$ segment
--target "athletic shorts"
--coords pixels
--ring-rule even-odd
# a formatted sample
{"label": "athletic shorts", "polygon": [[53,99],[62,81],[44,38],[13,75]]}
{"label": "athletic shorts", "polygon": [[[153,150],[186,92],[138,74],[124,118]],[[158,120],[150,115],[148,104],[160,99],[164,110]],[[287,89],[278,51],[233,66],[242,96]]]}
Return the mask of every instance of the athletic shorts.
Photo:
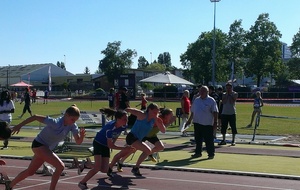
{"label": "athletic shorts", "polygon": [[43,145],[43,144],[34,139],[34,142],[33,140],[31,148],[37,148],[45,145]]}
{"label": "athletic shorts", "polygon": [[129,132],[127,136],[126,137],[126,141],[127,145],[131,145],[136,141],[139,139],[135,137],[133,133]]}
{"label": "athletic shorts", "polygon": [[102,157],[106,157],[110,158],[110,149],[108,147],[101,144],[94,140],[93,143],[94,151],[94,155],[101,155]]}
{"label": "athletic shorts", "polygon": [[261,112],[261,107],[254,107],[254,111],[257,112]]}
{"label": "athletic shorts", "polygon": [[144,137],[142,141],[144,142],[147,141],[153,144],[153,145],[160,140],[157,138],[159,137],[155,136],[153,137]]}

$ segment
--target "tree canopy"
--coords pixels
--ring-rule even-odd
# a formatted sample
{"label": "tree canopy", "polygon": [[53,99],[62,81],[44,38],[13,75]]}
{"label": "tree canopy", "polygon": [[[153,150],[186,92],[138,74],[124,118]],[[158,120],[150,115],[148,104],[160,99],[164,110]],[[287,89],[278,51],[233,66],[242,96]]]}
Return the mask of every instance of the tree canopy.
{"label": "tree canopy", "polygon": [[[280,42],[281,34],[274,23],[269,20],[269,14],[265,13],[259,15],[253,26],[251,26],[249,31],[245,31],[242,27],[242,20],[235,20],[230,26],[228,34],[223,33],[220,29],[216,29],[215,43],[216,45],[216,68],[215,77],[217,81],[227,81],[232,70],[231,65],[235,65],[233,71],[244,74],[248,77],[254,77],[259,87],[262,77],[273,76],[283,77],[287,75],[282,72],[282,69],[287,69],[283,64],[281,57],[281,49],[282,43]],[[212,66],[211,62],[212,58],[212,48],[213,32],[202,32],[198,38],[194,43],[189,44],[185,53],[181,54],[180,58],[181,64],[187,71],[183,72],[185,76],[192,75],[196,83],[202,83],[209,84],[212,77]],[[300,51],[300,46],[296,45],[298,40],[295,40],[295,52]],[[300,33],[293,38],[299,40],[300,43]]]}
{"label": "tree canopy", "polygon": [[260,15],[259,16],[254,25],[250,27],[250,31],[246,33],[246,37],[247,43],[246,41],[245,56],[247,60],[245,71],[245,75],[249,77],[255,75],[257,83],[257,86],[260,86],[261,78],[269,75],[276,74],[280,71],[280,67],[282,63],[281,58],[281,41],[280,43],[281,33],[277,29],[276,25],[273,22],[269,21],[269,14],[265,13]]}
{"label": "tree canopy", "polygon": [[159,61],[157,62],[161,64],[164,65],[167,70],[170,68],[171,68],[172,65],[171,60],[171,56],[169,52],[166,52],[159,54],[157,61]]}
{"label": "tree canopy", "polygon": [[57,66],[65,70],[66,70],[66,68],[64,62],[61,62],[57,61]]}
{"label": "tree canopy", "polygon": [[120,49],[121,43],[121,41],[114,41],[116,42],[108,43],[108,44],[105,50],[100,51],[104,55],[103,59],[99,61],[99,69],[106,75],[109,82],[113,83],[114,79],[123,74],[126,72],[126,69],[131,68],[133,58],[137,56],[137,54],[135,50],[127,49],[123,51]]}

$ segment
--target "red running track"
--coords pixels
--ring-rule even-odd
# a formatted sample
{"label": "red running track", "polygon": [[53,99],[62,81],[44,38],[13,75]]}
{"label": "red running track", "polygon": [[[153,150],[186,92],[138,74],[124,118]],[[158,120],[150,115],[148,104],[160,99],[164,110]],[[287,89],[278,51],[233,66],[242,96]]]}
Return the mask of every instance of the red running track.
{"label": "red running track", "polygon": [[[189,190],[199,189],[204,190],[220,189],[225,190],[257,190],[261,189],[268,190],[287,190],[285,189],[293,190],[299,189],[300,185],[300,181],[298,180],[275,179],[269,178],[255,177],[232,175],[227,175],[203,173],[163,170],[140,169],[144,177],[136,177],[131,174],[129,167],[125,167],[124,172],[116,174],[114,178],[108,178],[105,174],[99,173],[94,176],[88,183],[89,188],[93,190],[118,189],[149,190],[180,190],[184,189]],[[44,190],[48,189],[51,178],[51,176],[44,176],[40,174],[36,174],[20,182],[13,190]],[[80,189],[76,186],[86,173],[87,169],[83,171],[82,175],[77,175],[77,169],[66,169],[67,175],[61,177],[56,189],[59,190],[73,190]],[[24,169],[29,165],[29,160],[6,159],[7,165],[0,167],[1,171],[6,171],[11,179]],[[5,189],[3,184],[1,184],[0,189]]]}

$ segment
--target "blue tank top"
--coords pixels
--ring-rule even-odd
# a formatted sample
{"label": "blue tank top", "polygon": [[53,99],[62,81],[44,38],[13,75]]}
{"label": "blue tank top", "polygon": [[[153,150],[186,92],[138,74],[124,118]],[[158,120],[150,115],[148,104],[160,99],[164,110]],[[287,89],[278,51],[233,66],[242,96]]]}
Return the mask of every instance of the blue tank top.
{"label": "blue tank top", "polygon": [[254,105],[253,103],[254,108],[259,108],[260,106],[260,98],[255,98],[254,101]]}
{"label": "blue tank top", "polygon": [[145,118],[146,119],[140,120],[136,120],[136,121],[133,126],[130,132],[137,138],[138,138],[141,142],[143,138],[150,132],[153,127],[155,120],[153,119],[152,118],[149,122],[148,119],[148,113]]}

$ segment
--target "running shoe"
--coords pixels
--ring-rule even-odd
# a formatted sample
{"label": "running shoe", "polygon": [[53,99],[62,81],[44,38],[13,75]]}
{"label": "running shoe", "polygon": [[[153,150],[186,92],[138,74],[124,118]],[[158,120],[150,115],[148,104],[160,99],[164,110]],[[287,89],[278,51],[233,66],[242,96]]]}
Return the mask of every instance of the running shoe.
{"label": "running shoe", "polygon": [[196,153],[190,156],[193,158],[198,158],[202,157],[202,154],[201,154]]}
{"label": "running shoe", "polygon": [[111,168],[109,167],[107,174],[109,177],[114,177],[113,173]]}
{"label": "running shoe", "polygon": [[85,162],[87,161],[83,160],[81,164],[81,165],[78,166],[78,175],[82,175],[81,174],[85,167]]}
{"label": "running shoe", "polygon": [[90,188],[87,187],[87,183],[83,183],[79,182],[78,185],[78,187],[82,190],[87,190]]}
{"label": "running shoe", "polygon": [[135,176],[142,176],[140,172],[138,167],[133,167],[131,171]]}
{"label": "running shoe", "polygon": [[148,157],[152,160],[151,161],[156,163],[157,161],[157,159],[152,155],[154,154],[150,154]]}
{"label": "running shoe", "polygon": [[208,156],[209,161],[210,159],[214,159],[214,156]]}
{"label": "running shoe", "polygon": [[222,141],[217,144],[219,145],[226,145],[226,143],[223,139]]}
{"label": "running shoe", "polygon": [[6,180],[5,183],[5,190],[12,190],[11,186],[10,188],[11,181],[10,180]]}
{"label": "running shoe", "polygon": [[119,172],[123,172],[122,166],[123,168],[123,163],[117,162],[117,169]]}

